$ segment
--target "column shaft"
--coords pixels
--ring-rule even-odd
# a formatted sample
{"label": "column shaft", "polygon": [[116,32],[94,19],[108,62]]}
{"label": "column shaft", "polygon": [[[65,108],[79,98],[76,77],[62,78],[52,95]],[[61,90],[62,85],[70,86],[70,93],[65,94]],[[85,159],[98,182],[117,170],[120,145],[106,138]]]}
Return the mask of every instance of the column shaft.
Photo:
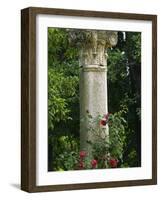
{"label": "column shaft", "polygon": [[[86,67],[81,69],[80,74],[80,118],[85,120],[81,120],[80,125],[80,141],[81,149],[85,149],[89,151],[90,151],[90,147],[87,143],[87,139],[94,140],[94,135],[88,130],[89,126],[88,119],[86,121],[86,117],[89,113],[93,118],[94,119],[101,115],[107,114],[108,110],[107,103],[107,72],[106,67],[101,67],[95,66],[93,67],[89,66],[91,67]],[[93,124],[93,126],[97,126],[99,124]]]}

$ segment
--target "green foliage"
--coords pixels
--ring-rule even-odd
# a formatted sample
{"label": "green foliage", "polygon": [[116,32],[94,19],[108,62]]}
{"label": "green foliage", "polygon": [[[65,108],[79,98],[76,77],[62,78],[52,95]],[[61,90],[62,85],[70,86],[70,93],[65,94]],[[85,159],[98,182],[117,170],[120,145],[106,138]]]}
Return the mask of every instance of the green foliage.
{"label": "green foliage", "polygon": [[[79,76],[78,55],[78,50],[70,45],[68,39],[68,35],[66,29],[48,28],[48,123],[49,135],[48,139],[49,143],[48,160],[49,158],[49,170],[53,170],[53,166],[55,166],[55,169],[58,169],[58,159],[56,162],[56,159],[60,154],[66,150],[69,153],[72,149],[65,147],[62,150],[59,146],[63,146],[62,141],[60,143],[60,138],[64,136],[70,137],[70,140],[75,140],[78,148],[79,124],[79,87],[78,80],[79,82],[78,74]],[[73,150],[74,152],[75,148],[74,146]]]}
{"label": "green foliage", "polygon": [[49,129],[53,130],[58,123],[62,121],[64,122],[68,120],[72,119],[71,106],[72,103],[78,103],[78,70],[79,72],[77,57],[77,50],[71,47],[68,41],[68,37],[67,32],[63,29],[49,28],[48,31],[48,67],[49,65],[48,72],[48,111],[49,115],[48,117]]}
{"label": "green foliage", "polygon": [[125,46],[125,50],[127,53],[129,60],[130,62],[132,59],[133,63],[131,64],[141,64],[141,34],[139,33],[128,32],[126,35],[127,35],[127,40],[126,38],[128,45]]}
{"label": "green foliage", "polygon": [[124,147],[124,153],[123,155],[126,165],[135,167],[141,165],[141,33],[133,32],[126,32],[126,39],[123,38],[123,33],[119,31],[118,43],[116,47],[108,50],[108,83],[109,89],[108,93],[109,97],[109,104],[110,112],[115,113],[123,107],[127,107],[127,112],[123,115],[128,124],[125,129],[126,135],[126,144]]}
{"label": "green foliage", "polygon": [[[62,71],[64,70],[68,71],[69,70],[70,72],[70,69],[66,69],[66,68],[71,66],[72,68],[72,65],[77,65],[78,61],[78,49],[75,48],[71,45],[70,45],[68,37],[68,32],[64,29],[52,28],[48,28],[48,66],[50,67],[54,67]],[[56,66],[60,64],[60,63],[64,65],[65,66]]]}
{"label": "green foliage", "polygon": [[52,136],[50,139],[52,145],[54,145],[54,153],[55,159],[53,159],[52,166],[52,170],[57,171],[71,170],[74,169],[74,168],[76,164],[76,158],[78,154],[78,148],[79,140],[74,137],[70,135],[71,136],[65,136],[61,135],[63,136],[55,136],[55,138]]}
{"label": "green foliage", "polygon": [[72,119],[70,116],[70,112],[69,105],[73,101],[73,97],[75,97],[77,91],[76,91],[78,83],[78,77],[76,76],[71,76],[65,77],[63,73],[61,72],[57,72],[57,70],[51,68],[51,69],[48,70],[48,75],[49,79],[48,80],[48,116],[49,114],[48,121],[49,129],[53,129],[56,123],[61,122],[59,121],[64,121]]}
{"label": "green foliage", "polygon": [[109,150],[111,157],[113,157],[117,158],[123,162],[123,154],[125,145],[125,141],[126,137],[125,127],[127,127],[127,122],[124,118],[123,116],[126,112],[126,110],[122,110],[118,112],[117,112],[112,115],[110,115],[109,122],[109,135],[110,133],[109,142]]}
{"label": "green foliage", "polygon": [[115,50],[111,49],[113,50],[108,50],[109,59],[108,68],[108,80],[109,80],[113,83],[117,82],[119,79],[124,80],[128,75],[126,69],[126,61],[127,63],[126,59],[125,52],[120,50],[116,48]]}
{"label": "green foliage", "polygon": [[[87,155],[83,160],[84,168],[91,169],[91,159],[95,159],[98,161],[97,168],[105,168],[110,167],[109,162],[109,158],[115,158],[119,160],[119,167],[136,167],[141,165],[141,82],[141,33],[130,32],[126,32],[126,39],[123,32],[118,32],[118,42],[117,46],[108,50],[108,70],[107,74],[108,80],[108,106],[111,113],[108,124],[110,134],[109,138],[103,138],[93,143],[93,158]],[[49,134],[48,139],[49,144],[48,157],[49,162],[48,169],[51,170],[68,170],[79,169],[80,160],[79,153],[79,78],[78,51],[78,46],[69,42],[68,36],[69,32],[65,29],[55,28],[48,28],[48,130]],[[102,132],[99,126],[98,129],[93,128],[93,134],[100,133]],[[97,122],[101,121],[102,116],[98,116]],[[77,33],[79,34],[80,29]]]}

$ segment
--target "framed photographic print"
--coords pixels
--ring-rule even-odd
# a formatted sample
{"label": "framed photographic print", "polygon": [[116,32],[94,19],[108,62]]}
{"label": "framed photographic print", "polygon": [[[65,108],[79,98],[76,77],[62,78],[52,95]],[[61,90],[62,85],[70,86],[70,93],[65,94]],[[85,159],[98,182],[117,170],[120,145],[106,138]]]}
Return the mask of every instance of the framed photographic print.
{"label": "framed photographic print", "polygon": [[21,189],[30,192],[101,188],[157,184],[157,16],[153,15],[89,11],[31,7],[21,10],[21,108],[22,112],[21,123]]}

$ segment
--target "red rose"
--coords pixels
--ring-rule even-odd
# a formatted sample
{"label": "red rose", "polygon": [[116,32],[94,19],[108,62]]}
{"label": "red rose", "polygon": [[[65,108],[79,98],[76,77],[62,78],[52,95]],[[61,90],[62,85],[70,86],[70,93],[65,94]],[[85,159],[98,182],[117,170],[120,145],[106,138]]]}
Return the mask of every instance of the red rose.
{"label": "red rose", "polygon": [[106,122],[107,123],[105,119],[101,119],[103,120],[100,120],[100,125],[105,126],[106,126]]}
{"label": "red rose", "polygon": [[98,160],[93,159],[91,162],[92,168],[96,168],[98,162],[96,161]]}
{"label": "red rose", "polygon": [[112,168],[116,168],[118,163],[118,160],[113,158],[109,160],[109,163]]}
{"label": "red rose", "polygon": [[81,157],[79,158],[84,158],[86,156],[86,152],[84,151],[80,151],[79,156]]}
{"label": "red rose", "polygon": [[79,164],[79,169],[84,169],[84,163],[81,161]]}

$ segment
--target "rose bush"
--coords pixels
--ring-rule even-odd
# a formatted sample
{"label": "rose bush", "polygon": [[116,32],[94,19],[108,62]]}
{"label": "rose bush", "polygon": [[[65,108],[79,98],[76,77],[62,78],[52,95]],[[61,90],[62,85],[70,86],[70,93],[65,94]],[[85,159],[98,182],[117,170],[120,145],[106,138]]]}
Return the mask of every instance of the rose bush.
{"label": "rose bush", "polygon": [[[59,155],[59,158],[65,167],[64,166],[65,170],[74,170],[95,169],[112,168],[123,167],[123,149],[125,141],[125,130],[126,122],[122,116],[125,111],[121,111],[113,114],[109,113],[104,115],[103,116],[99,115],[95,118],[91,116],[89,112],[87,112],[87,115],[86,120],[88,120],[89,127],[88,129],[89,133],[94,135],[93,136],[97,139],[95,140],[90,140],[90,138],[87,142],[90,146],[93,152],[89,152],[85,150],[83,150],[75,152],[68,152],[68,154],[64,154]],[[109,132],[108,134],[108,129],[104,128],[107,126],[109,127]],[[98,125],[97,127],[94,125]],[[60,159],[62,158],[63,160]]]}

